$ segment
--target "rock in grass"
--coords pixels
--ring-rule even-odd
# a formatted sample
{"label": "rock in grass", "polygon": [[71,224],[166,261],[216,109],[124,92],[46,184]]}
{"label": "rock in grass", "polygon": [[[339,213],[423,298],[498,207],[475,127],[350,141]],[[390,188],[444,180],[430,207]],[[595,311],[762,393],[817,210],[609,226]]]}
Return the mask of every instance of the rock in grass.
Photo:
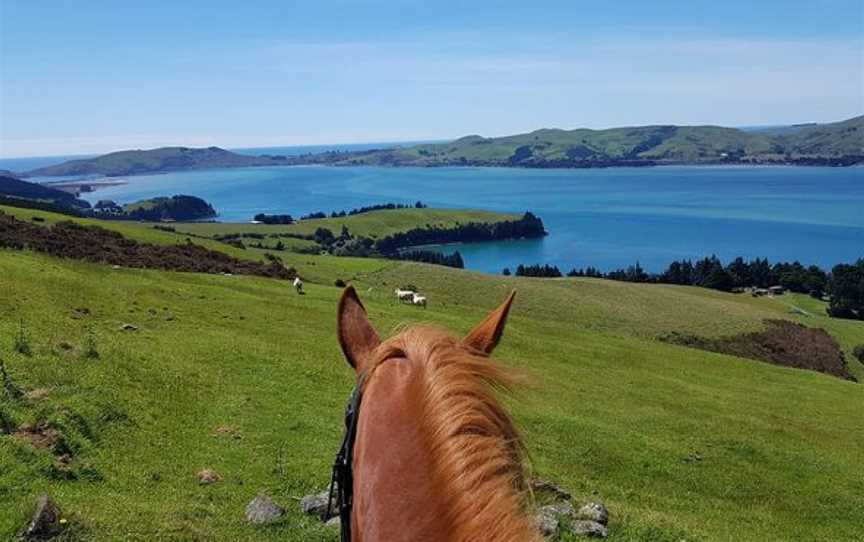
{"label": "rock in grass", "polygon": [[592,521],[604,525],[608,525],[609,514],[608,510],[602,503],[596,502],[590,502],[580,508],[575,517],[580,520]]}
{"label": "rock in grass", "polygon": [[61,512],[59,508],[47,494],[44,494],[39,497],[34,515],[30,523],[24,533],[24,538],[29,539],[46,539],[51,538],[59,534],[62,529],[61,520]]}
{"label": "rock in grass", "polygon": [[284,514],[284,509],[278,505],[269,497],[263,494],[260,494],[248,503],[245,512],[245,516],[248,521],[254,524],[265,524],[272,523],[280,519]]}
{"label": "rock in grass", "polygon": [[576,535],[594,538],[606,538],[608,535],[608,531],[606,527],[598,522],[579,520],[568,524],[567,525],[566,529]]}
{"label": "rock in grass", "polygon": [[538,529],[544,536],[556,539],[563,532],[580,536],[605,538],[609,535],[605,524],[608,520],[608,511],[602,503],[588,503],[577,512],[570,502],[564,501],[540,507],[537,511],[535,517],[535,523]]}
{"label": "rock in grass", "polygon": [[301,509],[305,514],[312,515],[319,517],[322,521],[326,521],[332,517],[332,515],[328,514],[329,498],[329,490],[324,491],[316,494],[308,495],[302,498],[300,502]]}
{"label": "rock in grass", "polygon": [[211,469],[203,469],[197,474],[199,481],[199,485],[208,485],[213,484],[222,480],[222,477],[215,471]]}
{"label": "rock in grass", "polygon": [[570,502],[560,502],[544,506],[538,510],[558,516],[564,516],[573,517],[575,514],[575,510],[573,506]]}
{"label": "rock in grass", "polygon": [[126,331],[137,331],[138,327],[132,324],[126,323],[121,326],[121,330]]}
{"label": "rock in grass", "polygon": [[338,515],[325,522],[325,527],[337,530],[337,531],[341,529],[341,519]]}
{"label": "rock in grass", "polygon": [[555,539],[558,537],[559,532],[560,522],[556,514],[552,513],[547,507],[541,507],[536,513],[534,519],[536,528],[543,536]]}

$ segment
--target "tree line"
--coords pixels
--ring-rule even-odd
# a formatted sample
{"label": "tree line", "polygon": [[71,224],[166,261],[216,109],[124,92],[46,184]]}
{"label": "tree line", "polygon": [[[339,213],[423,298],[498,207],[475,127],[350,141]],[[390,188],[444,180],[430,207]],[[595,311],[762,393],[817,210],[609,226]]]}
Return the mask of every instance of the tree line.
{"label": "tree line", "polygon": [[526,212],[520,219],[487,223],[483,222],[470,222],[449,227],[429,226],[392,234],[377,241],[376,248],[382,254],[392,253],[406,247],[423,245],[462,242],[474,242],[526,238],[536,238],[547,235],[542,220],[530,212]]}
{"label": "tree line", "polygon": [[[572,269],[565,274],[570,277],[590,277],[638,283],[658,283],[695,286],[724,291],[731,291],[746,288],[765,288],[780,286],[789,291],[808,294],[819,299],[828,294],[830,298],[829,314],[839,317],[864,319],[864,257],[853,264],[838,264],[828,273],[816,265],[805,266],[798,262],[779,262],[771,264],[767,258],[758,258],[747,261],[741,257],[736,258],[725,266],[715,255],[694,261],[687,259],[673,262],[661,273],[647,273],[638,262],[625,268],[604,272],[594,267]],[[517,276],[550,278],[563,276],[558,266],[546,265],[519,265],[516,269]],[[510,268],[504,268],[503,275],[511,275]]]}
{"label": "tree line", "polygon": [[[337,218],[356,215],[381,210],[386,210],[407,209],[414,208],[418,209],[427,208],[428,206],[420,201],[418,201],[413,204],[386,203],[360,207],[352,209],[348,211],[334,211],[329,214],[329,218]],[[320,211],[311,213],[301,216],[300,220],[319,219],[327,218],[328,214],[324,212]]]}
{"label": "tree line", "polygon": [[546,234],[542,220],[531,213],[527,211],[521,219],[489,223],[469,222],[448,227],[430,226],[393,234],[377,240],[368,237],[352,235],[347,225],[343,225],[338,236],[329,229],[322,227],[317,228],[314,233],[303,237],[316,243],[316,251],[322,251],[339,256],[354,256],[358,257],[381,256],[392,259],[409,260],[460,268],[464,268],[464,262],[460,253],[444,255],[436,251],[426,250],[402,250],[407,248],[421,245],[456,242],[467,242],[539,237]]}

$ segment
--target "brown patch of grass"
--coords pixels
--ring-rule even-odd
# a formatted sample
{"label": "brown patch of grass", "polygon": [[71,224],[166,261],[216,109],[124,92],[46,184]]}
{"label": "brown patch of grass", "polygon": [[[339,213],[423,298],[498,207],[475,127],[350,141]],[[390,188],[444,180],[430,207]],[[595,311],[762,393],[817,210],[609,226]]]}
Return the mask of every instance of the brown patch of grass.
{"label": "brown patch of grass", "polygon": [[40,423],[35,425],[29,424],[23,424],[12,434],[17,437],[26,440],[34,447],[39,449],[52,448],[57,444],[60,439],[60,433],[55,429],[44,423]]}
{"label": "brown patch of grass", "polygon": [[715,339],[699,337],[674,333],[661,337],[663,341],[739,357],[753,359],[783,366],[816,371],[853,381],[858,381],[848,370],[843,352],[837,342],[823,329],[812,328],[786,320],[765,320],[767,327],[764,331],[742,334]]}

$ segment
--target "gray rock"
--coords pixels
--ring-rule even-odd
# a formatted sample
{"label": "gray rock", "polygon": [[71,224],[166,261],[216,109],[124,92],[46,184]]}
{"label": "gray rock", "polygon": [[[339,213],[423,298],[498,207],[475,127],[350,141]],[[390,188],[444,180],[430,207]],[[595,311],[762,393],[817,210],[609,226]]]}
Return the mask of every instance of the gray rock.
{"label": "gray rock", "polygon": [[557,538],[559,534],[560,522],[557,516],[548,509],[548,507],[541,507],[534,516],[535,525],[538,530],[543,536],[555,539]]}
{"label": "gray rock", "polygon": [[569,502],[564,501],[544,506],[540,508],[541,511],[545,511],[549,513],[553,514],[557,516],[564,516],[573,517],[575,514],[575,510],[572,504]]}
{"label": "gray rock", "polygon": [[278,520],[283,516],[285,512],[283,508],[279,506],[266,495],[260,494],[247,504],[245,512],[245,516],[248,521],[254,524],[265,524],[272,523]]}
{"label": "gray rock", "polygon": [[[301,499],[300,504],[302,510],[305,514],[312,515],[319,517],[322,521],[326,521],[331,518],[333,514],[328,515],[329,494],[329,490],[326,490],[319,493],[305,496]],[[334,502],[333,512],[336,513],[336,507]]]}
{"label": "gray rock", "polygon": [[326,528],[331,528],[336,530],[340,530],[341,528],[341,519],[339,516],[335,516],[328,520],[325,524]]}
{"label": "gray rock", "polygon": [[30,523],[24,533],[25,539],[46,539],[51,538],[59,534],[62,529],[61,522],[61,511],[47,494],[42,494],[37,501],[36,511]]}
{"label": "gray rock", "polygon": [[121,326],[121,330],[126,331],[137,331],[138,327],[132,324],[126,323]]}
{"label": "gray rock", "polygon": [[593,538],[606,538],[608,535],[608,531],[606,527],[598,522],[592,521],[577,520],[567,524],[566,529],[573,534]]}
{"label": "gray rock", "polygon": [[535,524],[541,534],[552,539],[557,539],[562,527],[562,521],[572,517],[575,512],[574,507],[567,501],[543,506],[538,509],[535,515]]}
{"label": "gray rock", "polygon": [[590,502],[581,507],[575,515],[576,519],[596,522],[604,525],[608,525],[609,515],[608,509],[602,503],[596,502]]}
{"label": "gray rock", "polygon": [[555,538],[562,532],[570,533],[581,536],[603,538],[608,537],[608,531],[605,525],[608,521],[608,511],[603,504],[594,502],[586,504],[577,512],[568,500],[540,507],[537,511],[535,521],[537,527],[544,536]]}

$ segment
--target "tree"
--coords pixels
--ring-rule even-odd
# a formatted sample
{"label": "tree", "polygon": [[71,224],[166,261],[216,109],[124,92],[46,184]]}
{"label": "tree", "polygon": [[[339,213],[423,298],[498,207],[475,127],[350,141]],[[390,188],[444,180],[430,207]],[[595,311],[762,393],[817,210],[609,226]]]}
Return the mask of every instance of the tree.
{"label": "tree", "polygon": [[752,279],[750,271],[750,266],[745,262],[743,258],[739,256],[728,265],[727,271],[731,276],[736,287],[744,287],[752,285]]}
{"label": "tree", "polygon": [[331,245],[335,241],[335,237],[332,232],[328,229],[319,226],[316,230],[314,234],[314,239],[317,244],[327,247]]}
{"label": "tree", "polygon": [[855,318],[864,319],[864,259],[860,259],[854,264],[839,264],[832,269],[828,285],[831,297],[829,312],[832,316],[847,318]]}
{"label": "tree", "polygon": [[730,291],[734,286],[734,280],[731,274],[718,262],[711,269],[702,281],[700,285],[707,288],[723,291]]}
{"label": "tree", "polygon": [[510,276],[511,274],[509,267],[505,267],[502,272],[502,275],[506,276]]}

